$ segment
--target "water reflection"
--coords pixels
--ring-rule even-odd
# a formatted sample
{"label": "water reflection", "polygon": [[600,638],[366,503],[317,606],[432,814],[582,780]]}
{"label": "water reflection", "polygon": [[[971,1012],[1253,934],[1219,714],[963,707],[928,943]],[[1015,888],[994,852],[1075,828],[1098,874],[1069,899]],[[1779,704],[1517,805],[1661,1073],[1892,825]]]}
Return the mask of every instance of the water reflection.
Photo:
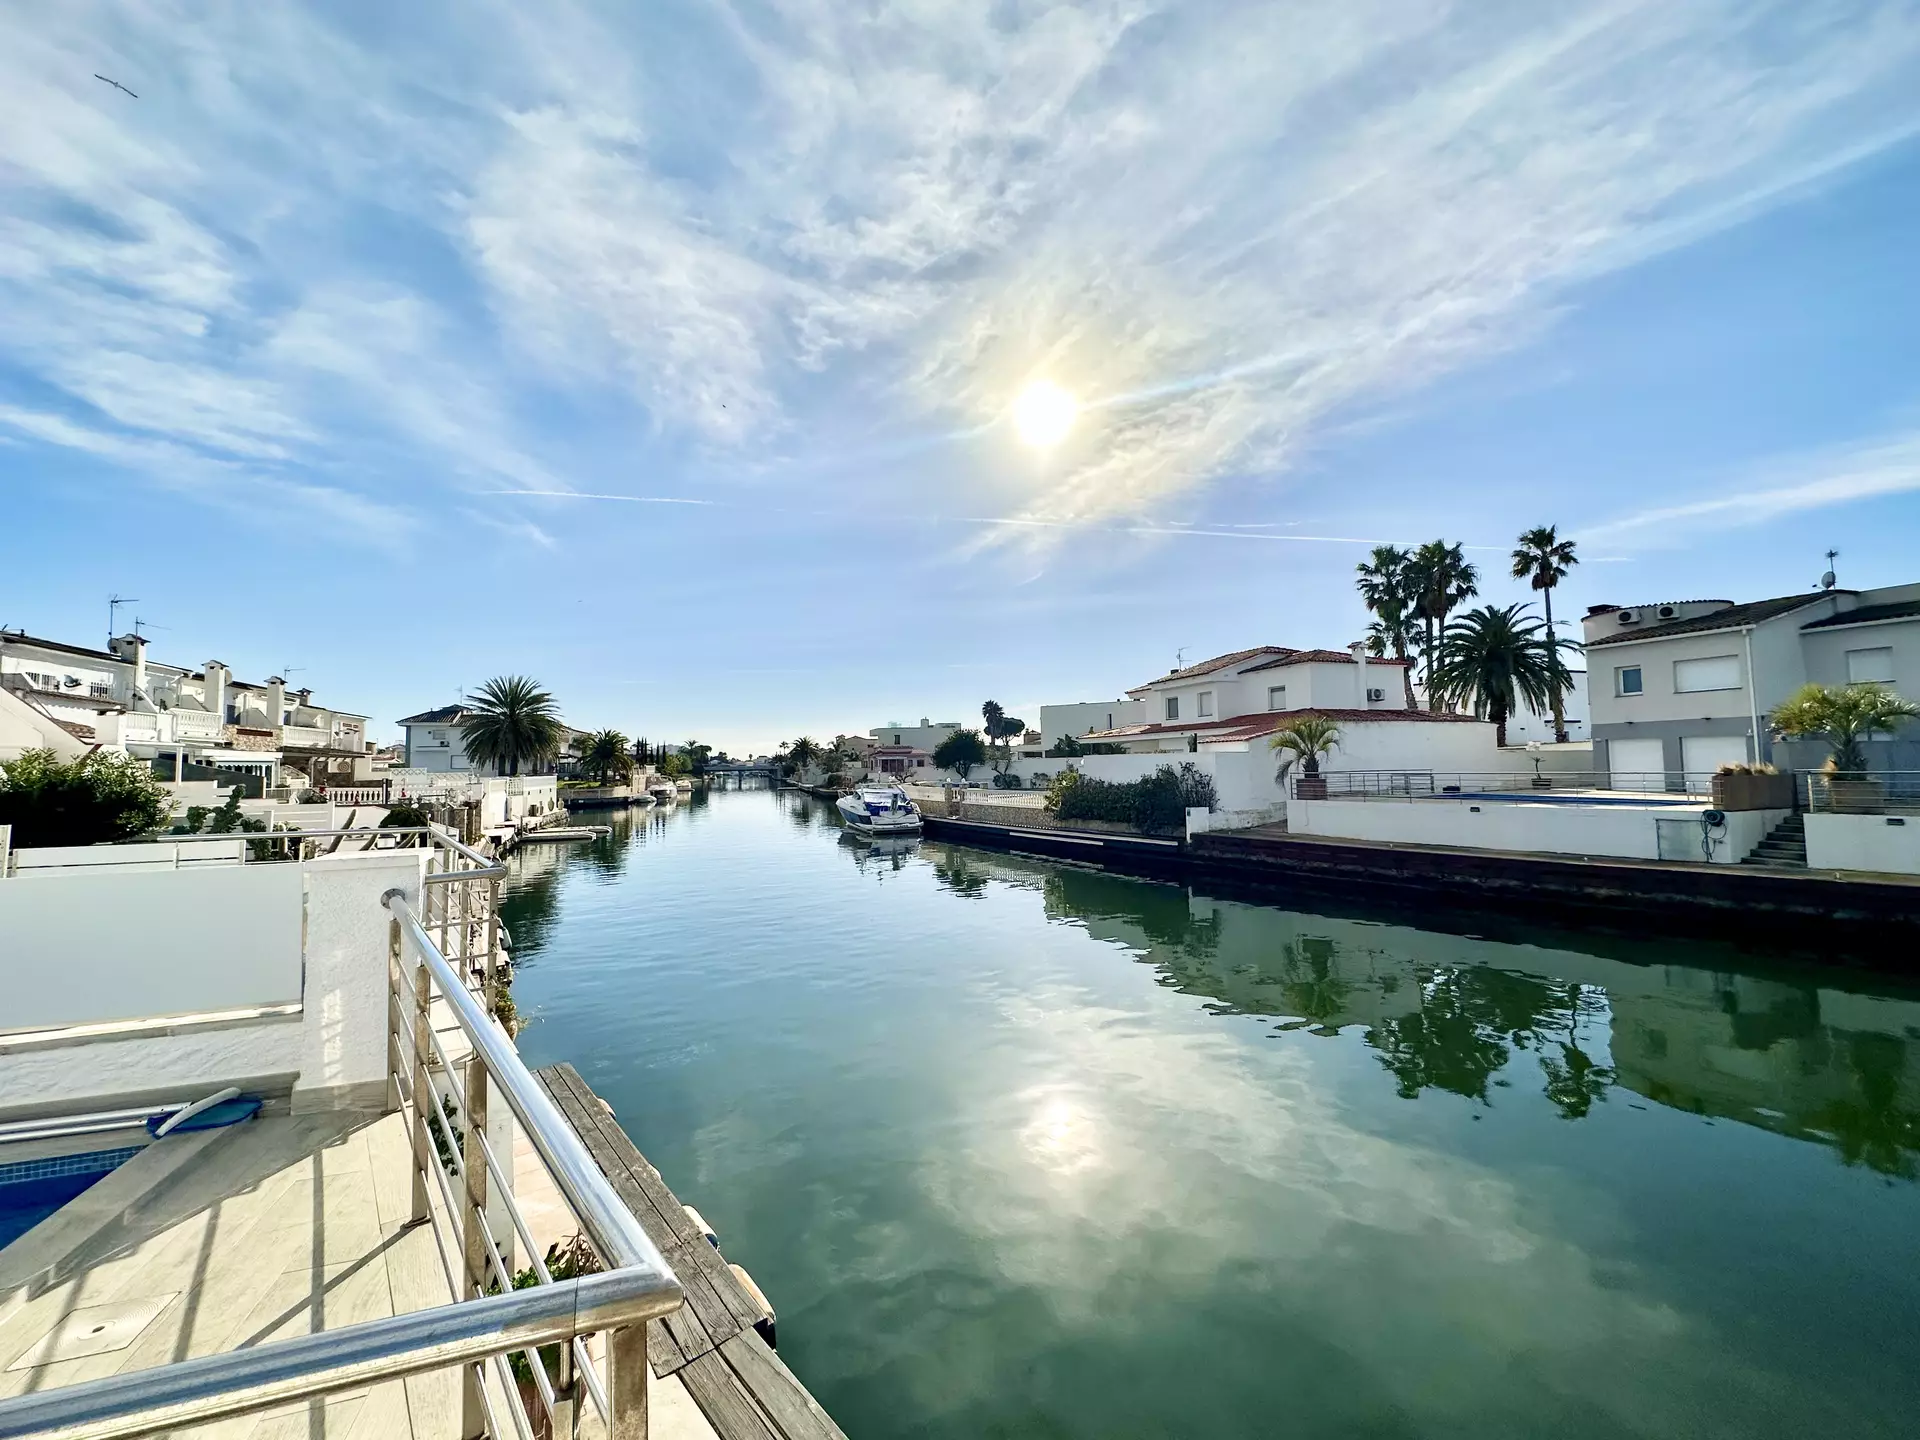
{"label": "water reflection", "polygon": [[1206,998],[1217,1013],[1272,1017],[1277,1029],[1333,1037],[1357,1028],[1403,1099],[1441,1090],[1489,1107],[1515,1087],[1535,1088],[1565,1119],[1582,1120],[1618,1088],[1670,1107],[1830,1145],[1845,1163],[1912,1180],[1920,1152],[1920,1002],[1852,992],[1808,979],[1771,979],[1699,968],[1700,946],[1689,949],[1690,964],[1633,964],[1588,953],[1500,943],[1370,922],[1225,903],[1094,871],[1041,867],[965,851],[935,849],[934,872],[955,893],[978,895],[990,877],[1041,888],[1048,914],[1125,945],[1174,989]]}

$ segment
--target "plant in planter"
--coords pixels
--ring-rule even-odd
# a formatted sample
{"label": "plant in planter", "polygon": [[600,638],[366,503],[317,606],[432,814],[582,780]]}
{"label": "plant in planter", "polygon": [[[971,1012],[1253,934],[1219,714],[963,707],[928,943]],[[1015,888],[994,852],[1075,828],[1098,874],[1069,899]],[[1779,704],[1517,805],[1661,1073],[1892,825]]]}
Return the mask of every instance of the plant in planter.
{"label": "plant in planter", "polygon": [[15,848],[88,845],[128,840],[158,829],[169,817],[174,799],[145,763],[124,754],[97,750],[63,763],[51,749],[27,750],[0,769],[0,824],[12,825],[12,842]]}
{"label": "plant in planter", "polygon": [[1834,809],[1874,808],[1879,800],[1879,786],[1869,779],[1864,743],[1871,734],[1893,732],[1907,720],[1920,715],[1920,704],[1903,698],[1884,685],[1868,683],[1836,687],[1807,684],[1774,711],[1770,720],[1776,732],[1787,738],[1819,738],[1827,741],[1832,751],[1822,771]]}
{"label": "plant in planter", "polygon": [[1792,809],[1794,800],[1792,776],[1781,774],[1775,766],[1766,763],[1752,764],[1743,762],[1719,766],[1711,781],[1713,806],[1724,811],[1745,811],[1771,809]]}
{"label": "plant in planter", "polygon": [[1293,767],[1298,763],[1301,773],[1294,786],[1295,797],[1303,799],[1326,799],[1326,781],[1320,774],[1319,761],[1340,745],[1342,737],[1339,725],[1324,716],[1304,715],[1283,725],[1270,739],[1270,749],[1286,756],[1276,771],[1276,783],[1284,786]]}

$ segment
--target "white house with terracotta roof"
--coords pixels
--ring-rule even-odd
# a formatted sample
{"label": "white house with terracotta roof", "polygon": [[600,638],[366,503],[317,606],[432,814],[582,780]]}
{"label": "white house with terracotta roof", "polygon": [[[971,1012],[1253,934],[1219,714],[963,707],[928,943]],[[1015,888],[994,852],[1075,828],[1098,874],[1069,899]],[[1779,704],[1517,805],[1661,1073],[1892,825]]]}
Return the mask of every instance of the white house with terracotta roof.
{"label": "white house with terracotta roof", "polygon": [[1404,678],[1407,662],[1369,657],[1358,643],[1343,651],[1264,646],[1230,653],[1180,669],[1127,692],[1143,718],[1108,730],[1095,730],[1084,738],[1097,742],[1122,744],[1129,753],[1169,752],[1268,735],[1286,720],[1305,713],[1325,714],[1345,724],[1387,717],[1448,720],[1453,717],[1432,717],[1411,708]]}

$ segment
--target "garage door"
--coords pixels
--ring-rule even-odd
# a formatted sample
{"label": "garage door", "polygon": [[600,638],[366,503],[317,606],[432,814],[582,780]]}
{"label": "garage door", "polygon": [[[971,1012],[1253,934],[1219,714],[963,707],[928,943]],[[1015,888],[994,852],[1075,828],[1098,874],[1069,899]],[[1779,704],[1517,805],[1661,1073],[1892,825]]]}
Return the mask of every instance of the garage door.
{"label": "garage door", "polygon": [[1690,791],[1705,792],[1711,788],[1711,777],[1722,764],[1745,763],[1750,759],[1747,740],[1744,736],[1707,736],[1703,737],[1682,737],[1683,766]]}
{"label": "garage door", "polygon": [[1660,790],[1665,788],[1662,772],[1665,768],[1663,742],[1657,739],[1608,740],[1608,763],[1612,778],[1612,786],[1617,789]]}

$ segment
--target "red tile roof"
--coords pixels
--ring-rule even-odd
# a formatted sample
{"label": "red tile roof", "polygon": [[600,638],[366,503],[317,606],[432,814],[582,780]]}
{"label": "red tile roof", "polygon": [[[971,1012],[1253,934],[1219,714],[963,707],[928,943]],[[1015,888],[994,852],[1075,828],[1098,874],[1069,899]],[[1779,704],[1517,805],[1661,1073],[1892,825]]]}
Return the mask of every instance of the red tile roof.
{"label": "red tile roof", "polygon": [[1097,742],[1116,741],[1167,735],[1199,734],[1202,744],[1249,739],[1268,734],[1293,721],[1308,716],[1324,717],[1340,723],[1489,723],[1468,715],[1429,712],[1422,710],[1307,707],[1285,711],[1259,712],[1217,720],[1139,724],[1091,733],[1078,738]]}
{"label": "red tile roof", "polygon": [[[1356,663],[1349,652],[1320,649],[1291,651],[1274,660],[1248,667],[1244,673],[1252,673],[1269,669],[1307,663],[1333,663],[1352,664]],[[1381,666],[1395,667],[1412,665],[1412,661],[1386,657],[1369,657],[1367,661],[1368,667]]]}

